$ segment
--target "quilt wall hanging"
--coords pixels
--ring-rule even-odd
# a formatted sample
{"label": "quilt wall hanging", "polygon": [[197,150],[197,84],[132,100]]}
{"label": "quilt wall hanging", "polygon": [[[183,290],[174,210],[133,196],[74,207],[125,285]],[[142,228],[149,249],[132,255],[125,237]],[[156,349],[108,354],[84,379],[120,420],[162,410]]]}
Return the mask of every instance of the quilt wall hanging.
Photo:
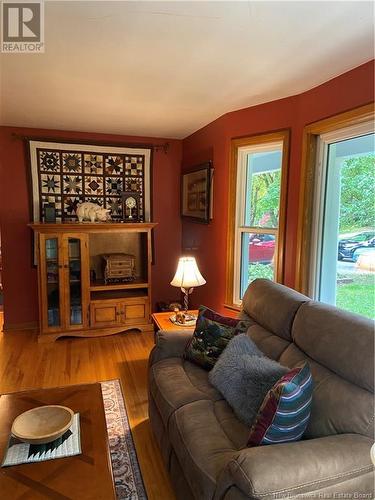
{"label": "quilt wall hanging", "polygon": [[124,192],[134,192],[139,194],[139,213],[140,219],[146,222],[151,220],[151,147],[124,147],[28,140],[30,160],[32,185],[32,209],[34,222],[44,221],[44,211],[47,206],[55,208],[56,222],[77,221],[76,210],[78,204],[84,202],[91,202],[111,210],[111,218],[115,223],[123,220],[123,210],[122,197]]}

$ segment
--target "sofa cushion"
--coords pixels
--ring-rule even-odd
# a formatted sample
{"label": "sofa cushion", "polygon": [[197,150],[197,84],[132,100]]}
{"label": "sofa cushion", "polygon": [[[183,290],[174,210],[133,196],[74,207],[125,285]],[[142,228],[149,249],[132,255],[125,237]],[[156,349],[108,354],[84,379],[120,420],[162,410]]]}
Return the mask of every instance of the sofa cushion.
{"label": "sofa cushion", "polygon": [[287,340],[291,341],[291,328],[296,313],[301,304],[311,299],[285,286],[278,284],[266,279],[255,279],[248,287],[242,300],[242,305],[243,309],[249,316],[266,329],[279,336]]}
{"label": "sofa cushion", "polygon": [[373,433],[373,395],[367,391],[347,381],[310,358],[293,343],[284,352],[280,359],[280,363],[293,368],[305,361],[309,362],[314,382],[314,386],[311,417],[305,436],[310,438],[345,433],[357,433],[371,437]]}
{"label": "sofa cushion", "polygon": [[223,397],[208,381],[208,372],[197,366],[181,358],[168,358],[160,361],[154,364],[150,367],[149,378],[149,388],[166,428],[169,419],[175,410],[188,403],[198,400],[206,399],[215,401]]}
{"label": "sofa cushion", "polygon": [[310,301],[302,306],[297,313],[293,327],[293,339],[296,345],[310,357],[346,380],[364,389],[372,392],[374,388],[374,322],[361,316],[347,312],[326,304]]}
{"label": "sofa cushion", "polygon": [[260,407],[268,390],[289,370],[267,357],[260,351],[246,334],[234,337],[230,342],[222,354],[209,374],[209,380],[223,395],[226,400],[233,409],[238,418],[245,424],[250,427],[254,421]]}
{"label": "sofa cushion", "polygon": [[255,343],[262,352],[271,359],[278,360],[287,347],[291,344],[291,343],[267,330],[259,325],[254,324],[247,329],[247,334]]}
{"label": "sofa cushion", "polygon": [[255,422],[251,428],[248,445],[253,446],[282,443],[299,440],[305,431],[310,417],[313,386],[312,377],[309,366],[306,362],[302,367],[293,369],[281,378],[271,389],[268,393],[263,402]]}
{"label": "sofa cushion", "polygon": [[223,316],[206,307],[200,306],[199,312],[194,333],[186,347],[184,357],[196,364],[208,370],[212,369],[218,358],[229,342],[234,336],[240,333],[246,332],[249,326],[247,322],[243,320]]}
{"label": "sofa cushion", "polygon": [[[239,453],[236,445],[225,431],[222,422],[216,414],[215,405],[219,404],[222,411],[224,402],[216,402],[205,399],[187,404],[180,408],[171,416],[168,427],[170,440],[190,487],[196,499],[207,499],[212,498],[215,491],[217,478],[229,461]],[[237,429],[238,434],[237,441],[245,442],[248,434],[248,428],[244,426]]]}
{"label": "sofa cushion", "polygon": [[150,354],[149,361],[149,366],[163,359],[175,357],[182,357],[186,346],[192,335],[192,331],[182,330],[175,331],[167,331],[159,330],[155,336],[155,345]]}

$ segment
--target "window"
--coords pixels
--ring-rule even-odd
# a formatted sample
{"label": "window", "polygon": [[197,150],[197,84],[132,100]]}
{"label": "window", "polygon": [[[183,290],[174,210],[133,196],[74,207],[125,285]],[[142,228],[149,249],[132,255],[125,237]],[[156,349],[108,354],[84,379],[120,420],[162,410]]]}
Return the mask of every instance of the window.
{"label": "window", "polygon": [[373,123],[369,122],[320,135],[318,140],[313,217],[312,257],[310,267],[309,294],[316,299],[371,318],[375,317],[375,190],[375,155]]}
{"label": "window", "polygon": [[288,141],[288,132],[283,132],[244,139],[233,140],[232,147],[231,191],[229,222],[227,294],[227,304],[238,307],[249,283],[257,278],[266,278],[278,281],[282,281],[283,265],[282,258],[283,254],[286,177],[286,165]]}
{"label": "window", "polygon": [[369,317],[374,317],[374,288],[375,207],[374,203],[375,187],[374,103],[307,125],[304,130],[301,172],[301,183],[296,253],[296,275],[295,288],[311,297]]}

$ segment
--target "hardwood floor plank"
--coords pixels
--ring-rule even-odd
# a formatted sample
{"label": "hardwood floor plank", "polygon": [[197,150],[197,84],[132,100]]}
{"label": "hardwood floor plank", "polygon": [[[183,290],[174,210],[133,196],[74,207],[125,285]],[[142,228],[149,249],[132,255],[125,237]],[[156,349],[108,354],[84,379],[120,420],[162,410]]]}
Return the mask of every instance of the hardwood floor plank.
{"label": "hardwood floor plank", "polygon": [[36,336],[27,331],[0,333],[0,394],[31,389],[53,387],[115,379],[120,379],[123,390],[125,402],[145,486],[150,500],[171,500],[175,499],[158,447],[152,434],[148,418],[147,403],[147,364],[149,353],[153,346],[153,334],[130,332],[109,337],[85,339],[77,338],[64,338],[50,344],[38,344]]}

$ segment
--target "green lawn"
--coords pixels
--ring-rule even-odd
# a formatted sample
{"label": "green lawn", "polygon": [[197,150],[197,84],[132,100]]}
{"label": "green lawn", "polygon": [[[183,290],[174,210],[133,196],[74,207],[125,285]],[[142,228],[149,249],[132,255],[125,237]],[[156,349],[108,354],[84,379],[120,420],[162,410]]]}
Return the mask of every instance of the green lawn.
{"label": "green lawn", "polygon": [[[375,319],[375,279],[374,274],[369,274],[361,274],[355,275],[353,283],[338,284],[337,289],[337,299],[336,306],[363,315],[372,319]],[[341,278],[345,276],[340,276]]]}
{"label": "green lawn", "polygon": [[[375,319],[375,277],[374,273],[355,273],[338,273],[338,279],[350,279],[354,281],[350,283],[339,283],[337,286],[337,307],[374,319]],[[257,264],[249,264],[249,275],[250,279],[261,278],[273,279],[273,268],[269,265]]]}

